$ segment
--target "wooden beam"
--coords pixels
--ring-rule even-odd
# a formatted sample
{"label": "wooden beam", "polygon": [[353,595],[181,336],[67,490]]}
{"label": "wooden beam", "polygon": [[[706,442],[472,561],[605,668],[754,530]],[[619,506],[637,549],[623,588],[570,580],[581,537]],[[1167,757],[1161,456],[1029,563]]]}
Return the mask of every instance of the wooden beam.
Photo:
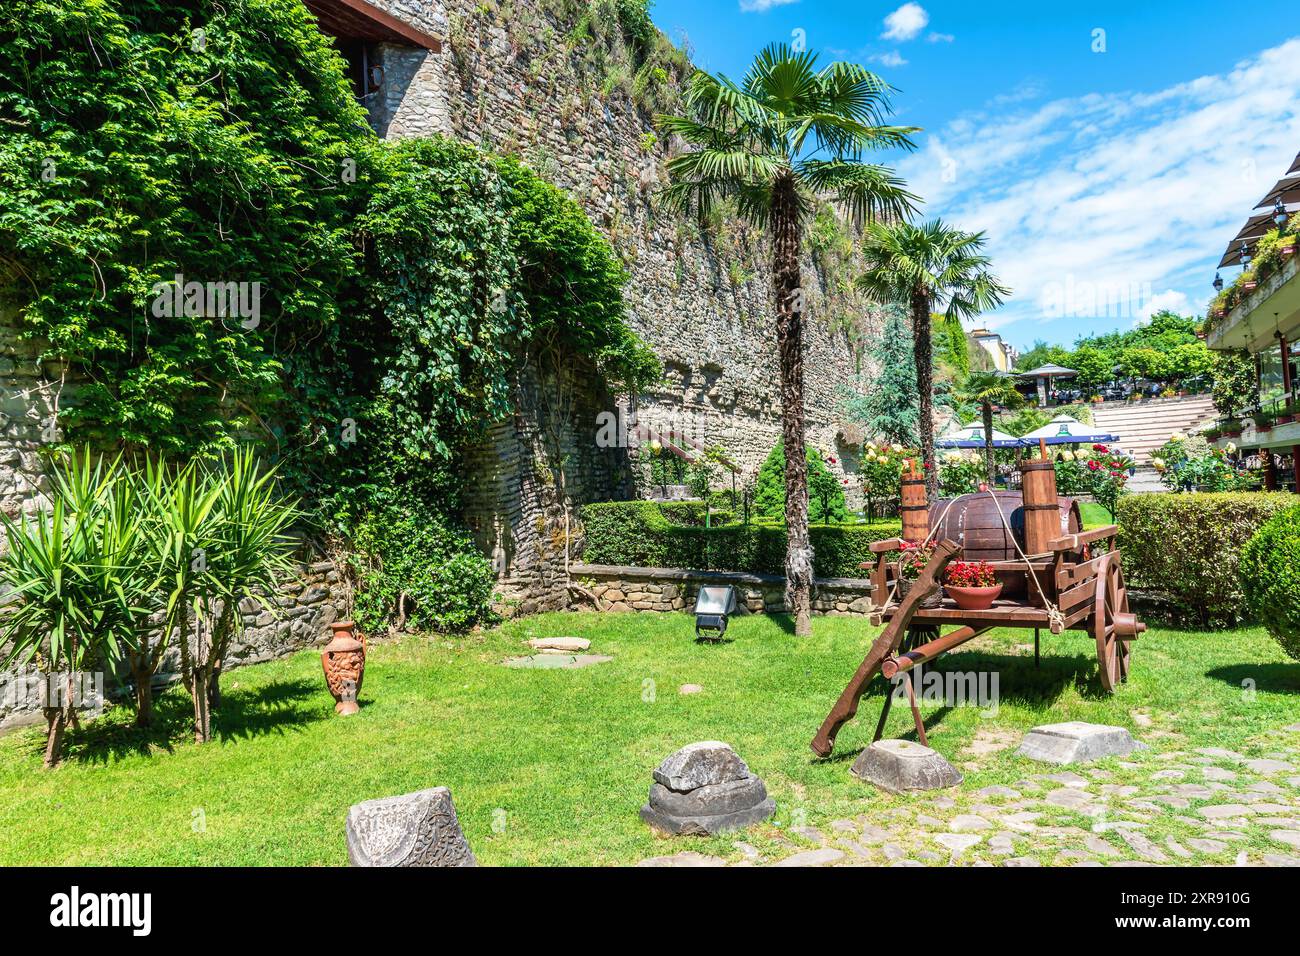
{"label": "wooden beam", "polygon": [[304,4],[316,16],[321,31],[335,36],[391,43],[425,49],[435,53],[442,53],[441,40],[363,0],[304,0]]}

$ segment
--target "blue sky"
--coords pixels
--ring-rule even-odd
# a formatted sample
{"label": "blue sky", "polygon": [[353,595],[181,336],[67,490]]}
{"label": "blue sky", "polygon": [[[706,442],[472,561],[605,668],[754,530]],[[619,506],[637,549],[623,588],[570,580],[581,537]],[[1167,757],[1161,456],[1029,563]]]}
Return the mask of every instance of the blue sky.
{"label": "blue sky", "polygon": [[1198,1],[1067,4],[936,2],[851,3],[834,0],[655,0],[654,19],[672,39],[686,37],[698,66],[738,77],[763,45],[800,36],[825,59],[851,59],[868,65],[898,89],[895,102],[897,122],[923,127],[916,153],[888,157],[926,202],[921,214],[987,232],[996,272],[1015,289],[1011,301],[983,321],[1023,349],[1037,339],[1070,343],[1079,335],[1132,326],[1160,307],[1200,315],[1212,292],[1210,284],[1224,246],[1300,149],[1300,31],[1293,4],[1256,2],[1244,7]]}

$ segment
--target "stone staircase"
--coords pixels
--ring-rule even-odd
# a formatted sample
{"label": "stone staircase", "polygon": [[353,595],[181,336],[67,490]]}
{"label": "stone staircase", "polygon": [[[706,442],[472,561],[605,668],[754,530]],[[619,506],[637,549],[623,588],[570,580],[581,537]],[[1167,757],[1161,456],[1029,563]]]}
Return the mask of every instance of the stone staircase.
{"label": "stone staircase", "polygon": [[1166,443],[1174,432],[1188,433],[1218,417],[1209,394],[1182,398],[1152,399],[1136,402],[1108,402],[1093,406],[1094,422],[1098,429],[1118,436],[1117,444],[1134,459],[1139,466],[1149,466],[1152,452]]}
{"label": "stone staircase", "polygon": [[1117,435],[1119,447],[1132,456],[1137,464],[1135,473],[1128,483],[1129,490],[1136,493],[1166,491],[1150,462],[1152,452],[1165,444],[1173,433],[1193,431],[1218,417],[1209,394],[1182,398],[1152,399],[1135,402],[1108,402],[1093,406],[1094,422],[1099,430]]}

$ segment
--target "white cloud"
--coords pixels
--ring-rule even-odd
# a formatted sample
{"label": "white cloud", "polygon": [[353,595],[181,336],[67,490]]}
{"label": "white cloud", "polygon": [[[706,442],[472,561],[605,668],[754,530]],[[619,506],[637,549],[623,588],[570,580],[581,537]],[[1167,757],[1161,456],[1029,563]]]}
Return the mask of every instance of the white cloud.
{"label": "white cloud", "polygon": [[867,58],[872,62],[875,62],[887,67],[900,67],[906,65],[908,61],[897,51],[889,51],[882,54],[874,54]]}
{"label": "white cloud", "polygon": [[1155,313],[1166,310],[1182,314],[1189,314],[1194,308],[1185,292],[1172,289],[1168,289],[1151,297],[1141,306],[1135,324],[1146,323]]}
{"label": "white cloud", "polygon": [[742,12],[764,12],[774,7],[786,5],[798,2],[798,0],[739,0],[739,7]]}
{"label": "white cloud", "polygon": [[[1011,301],[991,320],[1001,326],[1017,322],[1056,321],[1045,311],[1064,294],[1073,316],[1046,333],[1066,343],[1079,334],[1126,326],[1164,307],[1195,313],[1208,301],[1217,258],[1256,202],[1285,170],[1300,147],[1300,39],[1293,39],[1244,61],[1223,74],[1198,78],[1157,91],[1094,94],[1030,105],[1011,94],[990,102],[998,107],[967,114],[939,130],[922,135],[920,150],[897,165],[913,189],[928,201],[923,214],[987,233],[996,273],[1015,290]],[[1108,314],[1106,303],[1117,300],[1120,314]],[[1044,335],[1042,327],[1026,335]]]}
{"label": "white cloud", "polygon": [[952,34],[936,32],[931,32],[927,37],[927,41],[933,43],[953,43],[956,37]]}
{"label": "white cloud", "polygon": [[917,2],[907,2],[884,18],[885,32],[880,36],[884,39],[902,42],[913,39],[925,28],[929,21],[929,15]]}

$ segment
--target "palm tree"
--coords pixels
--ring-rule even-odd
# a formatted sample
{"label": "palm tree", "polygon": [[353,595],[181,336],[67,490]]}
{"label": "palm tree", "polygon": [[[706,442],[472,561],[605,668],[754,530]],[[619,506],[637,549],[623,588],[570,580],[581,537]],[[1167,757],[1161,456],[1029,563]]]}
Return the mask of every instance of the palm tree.
{"label": "palm tree", "polygon": [[720,201],[733,200],[740,215],[766,230],[770,238],[785,455],[786,605],[795,618],[796,635],[809,635],[812,554],[808,533],[807,459],[794,451],[805,447],[802,328],[804,315],[800,254],[803,232],[819,198],[835,199],[859,222],[878,217],[896,218],[911,213],[915,199],[888,167],[861,161],[866,150],[892,147],[913,148],[908,135],[916,129],[883,125],[892,88],[860,65],[836,62],[818,70],[815,54],[773,44],[759,54],[739,85],[722,75],[696,72],[687,91],[684,116],[660,116],[659,127],[691,148],[666,163],[670,181],[664,195],[672,206],[704,217]]}
{"label": "palm tree", "polygon": [[995,372],[974,372],[957,389],[958,398],[979,406],[981,412],[985,439],[984,451],[988,484],[993,485],[996,476],[993,443],[993,409],[995,405],[1013,409],[1023,404],[1023,397],[1015,388],[1013,379],[1005,373]]}
{"label": "palm tree", "polygon": [[958,231],[937,220],[919,226],[903,221],[870,223],[863,238],[862,251],[868,269],[857,281],[858,286],[873,302],[906,304],[911,313],[915,363],[920,403],[920,441],[929,497],[937,496],[937,475],[934,458],[933,395],[933,364],[931,330],[931,311],[936,304],[946,301],[945,316],[960,321],[997,306],[1009,292],[988,269],[991,260],[981,252],[985,241],[984,234]]}

